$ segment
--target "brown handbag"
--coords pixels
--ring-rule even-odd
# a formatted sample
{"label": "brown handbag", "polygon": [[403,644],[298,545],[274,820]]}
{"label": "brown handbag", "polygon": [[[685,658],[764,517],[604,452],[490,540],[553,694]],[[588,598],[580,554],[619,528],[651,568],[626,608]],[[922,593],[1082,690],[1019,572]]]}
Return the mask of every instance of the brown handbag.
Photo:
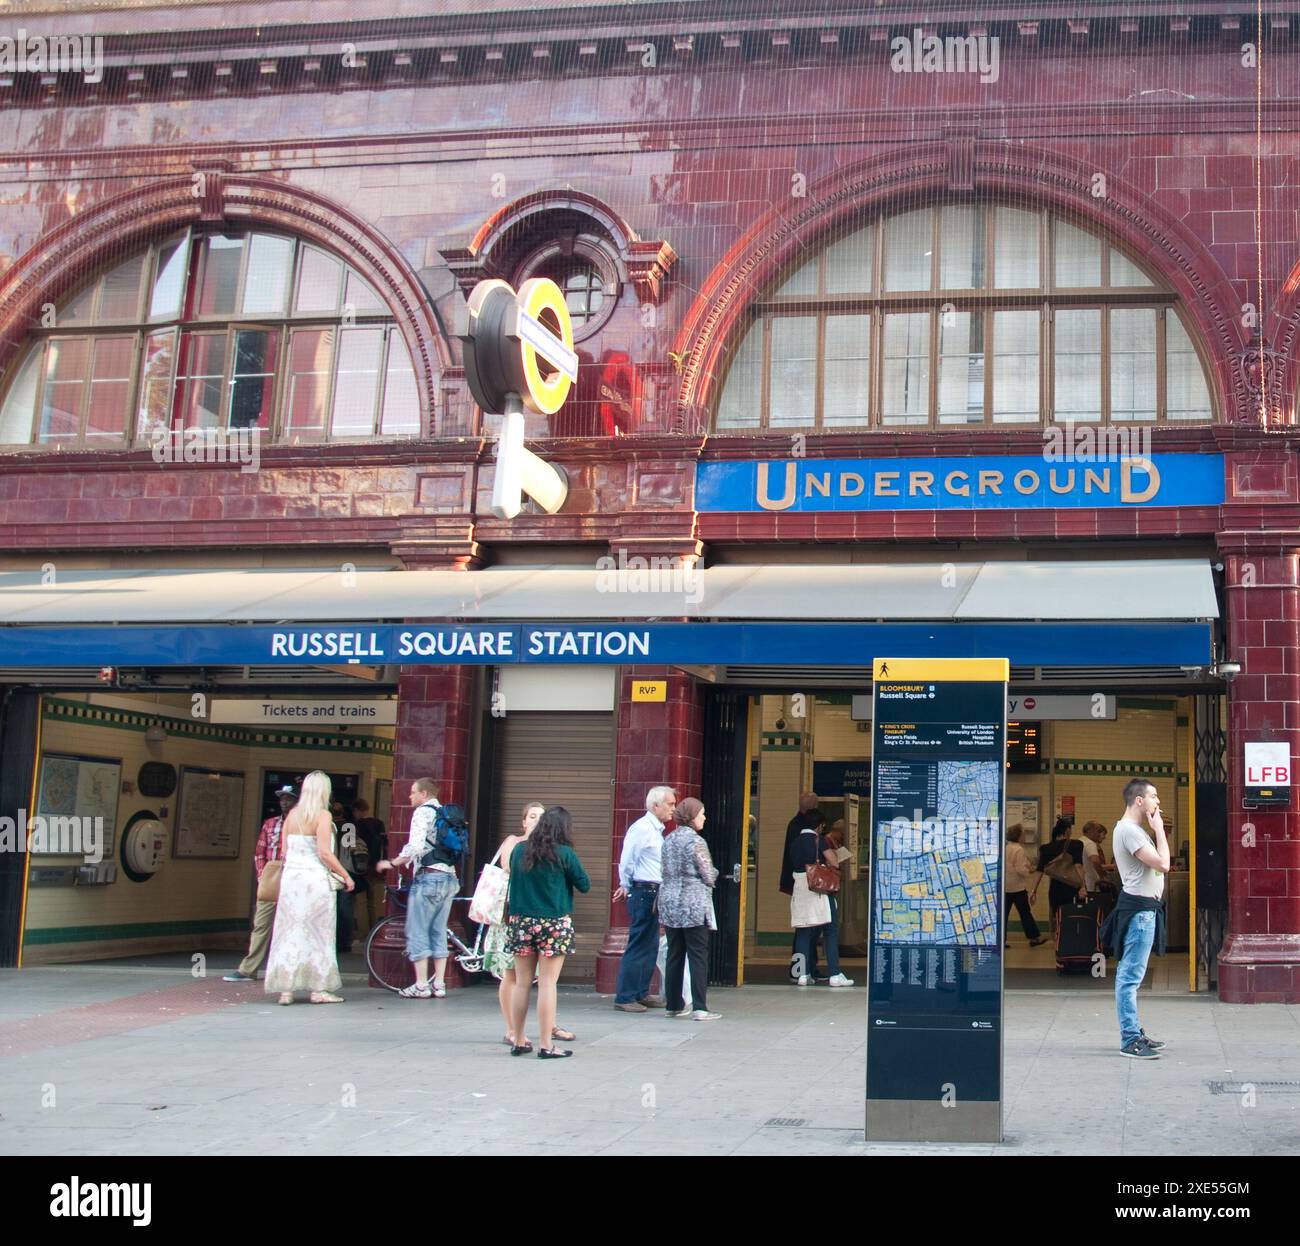
{"label": "brown handbag", "polygon": [[282,860],[276,859],[267,862],[258,881],[256,897],[259,902],[278,902],[279,889],[282,867]]}
{"label": "brown handbag", "polygon": [[841,874],[840,869],[819,862],[808,865],[806,869],[807,886],[810,891],[817,894],[833,895],[839,892],[841,885]]}

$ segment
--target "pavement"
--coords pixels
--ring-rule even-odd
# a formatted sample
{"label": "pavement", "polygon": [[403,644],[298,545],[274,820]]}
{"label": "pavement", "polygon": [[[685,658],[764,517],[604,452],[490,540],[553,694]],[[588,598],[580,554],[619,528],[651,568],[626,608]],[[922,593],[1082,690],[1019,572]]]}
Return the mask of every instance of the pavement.
{"label": "pavement", "polygon": [[724,1018],[711,1024],[614,1012],[611,998],[561,987],[560,1020],[579,1035],[571,1061],[547,1062],[508,1054],[493,989],[481,985],[451,992],[444,1001],[405,1001],[369,987],[344,961],[344,1005],[279,1007],[258,985],[221,982],[237,956],[213,953],[197,979],[185,964],[97,964],[0,971],[0,1154],[68,1155],[449,1154],[930,1155],[1300,1155],[1300,1007],[1225,1005],[1210,996],[1142,994],[1144,1028],[1170,1045],[1159,1062],[1121,1058],[1111,996],[1076,990],[1009,990],[1006,995],[1004,1142],[994,1145],[867,1145],[863,1140],[866,991],[766,985],[710,990],[709,1002]]}

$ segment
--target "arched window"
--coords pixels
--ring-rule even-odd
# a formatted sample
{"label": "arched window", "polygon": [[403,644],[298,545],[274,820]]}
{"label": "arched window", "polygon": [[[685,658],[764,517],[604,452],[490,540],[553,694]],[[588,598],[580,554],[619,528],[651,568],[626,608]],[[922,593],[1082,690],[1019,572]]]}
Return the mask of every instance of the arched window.
{"label": "arched window", "polygon": [[157,429],[262,429],[267,439],[288,444],[420,434],[420,401],[410,355],[387,307],[360,275],[335,257],[300,240],[266,232],[183,234],[160,242],[104,273],[51,310],[18,367],[0,408],[0,444],[70,449],[121,448],[146,443]]}
{"label": "arched window", "polygon": [[1052,422],[1107,424],[1211,422],[1213,412],[1205,369],[1177,307],[1177,297],[1105,240],[1046,211],[963,203],[924,208],[878,219],[810,257],[756,304],[752,320],[738,340],[715,414],[717,431],[998,426]]}

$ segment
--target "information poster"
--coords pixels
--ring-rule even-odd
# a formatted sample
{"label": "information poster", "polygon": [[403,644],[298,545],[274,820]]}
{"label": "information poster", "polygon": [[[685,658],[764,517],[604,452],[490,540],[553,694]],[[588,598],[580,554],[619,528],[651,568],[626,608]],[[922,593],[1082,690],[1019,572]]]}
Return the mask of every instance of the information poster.
{"label": "information poster", "polygon": [[1003,831],[1004,827],[1007,661],[1003,659],[877,659],[874,664],[873,769],[870,829],[871,886],[866,1139],[928,1142],[1001,1140]]}
{"label": "information poster", "polygon": [[244,773],[240,772],[219,772],[185,767],[181,772],[178,806],[173,843],[173,856],[179,858],[237,858],[239,854],[243,814]]}

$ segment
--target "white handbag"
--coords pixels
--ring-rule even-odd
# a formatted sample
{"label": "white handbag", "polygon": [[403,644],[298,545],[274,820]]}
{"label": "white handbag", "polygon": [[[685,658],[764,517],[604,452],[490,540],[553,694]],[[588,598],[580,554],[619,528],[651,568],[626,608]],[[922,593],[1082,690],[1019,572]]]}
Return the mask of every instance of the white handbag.
{"label": "white handbag", "polygon": [[496,864],[501,852],[500,847],[491,862],[484,866],[468,910],[469,920],[486,925],[499,925],[503,920],[508,891],[508,873]]}

